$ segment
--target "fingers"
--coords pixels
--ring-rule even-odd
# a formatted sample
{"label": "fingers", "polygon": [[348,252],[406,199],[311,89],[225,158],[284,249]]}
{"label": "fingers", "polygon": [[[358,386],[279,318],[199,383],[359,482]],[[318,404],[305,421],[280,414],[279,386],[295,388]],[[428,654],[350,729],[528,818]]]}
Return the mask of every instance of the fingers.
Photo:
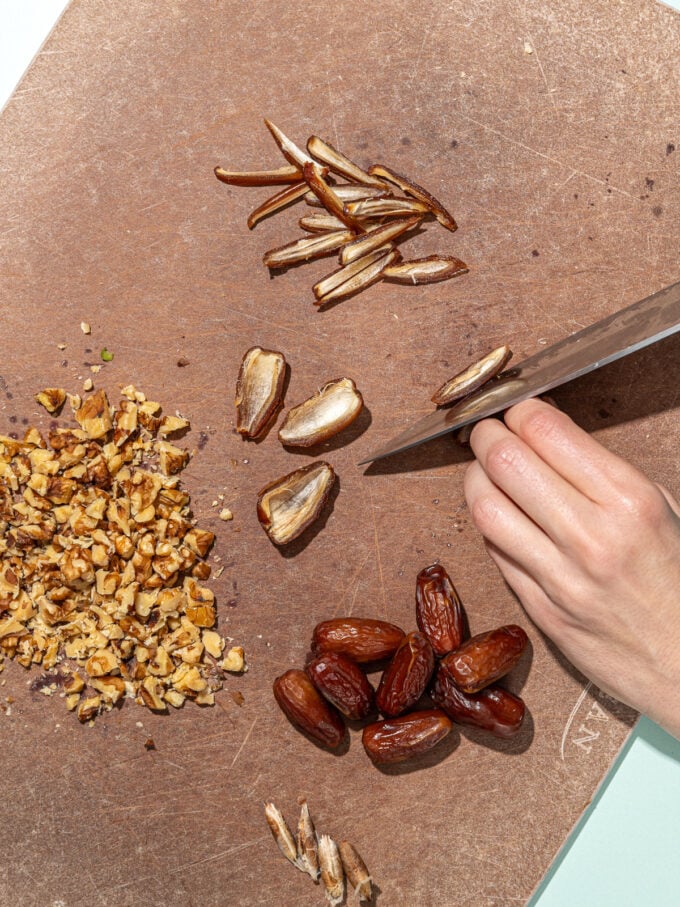
{"label": "fingers", "polygon": [[562,572],[562,554],[546,534],[499,488],[492,482],[480,463],[475,461],[468,467],[464,481],[464,492],[473,521],[486,540],[499,550],[503,552],[550,593],[556,579]]}
{"label": "fingers", "polygon": [[564,413],[539,400],[534,399],[523,402],[508,410],[504,416],[507,427],[528,445],[541,459],[567,482],[594,502],[608,504],[631,486],[647,480],[633,465],[623,460],[603,447],[586,432],[579,427]]}
{"label": "fingers", "polygon": [[593,518],[590,511],[595,509],[592,502],[570,484],[540,457],[528,444],[497,420],[485,420],[476,426],[471,435],[471,446],[479,462],[493,484],[499,488],[559,546],[566,549],[572,547],[575,542],[572,538],[576,527]]}

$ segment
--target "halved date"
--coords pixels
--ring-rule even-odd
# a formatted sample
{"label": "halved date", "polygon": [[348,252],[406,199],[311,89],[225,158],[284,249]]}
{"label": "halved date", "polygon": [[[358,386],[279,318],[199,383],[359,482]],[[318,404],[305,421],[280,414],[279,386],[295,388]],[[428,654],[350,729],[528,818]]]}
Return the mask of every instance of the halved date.
{"label": "halved date", "polygon": [[476,693],[466,693],[457,686],[445,670],[440,668],[437,672],[430,692],[435,703],[441,708],[456,722],[484,729],[501,738],[511,737],[519,731],[525,715],[525,704],[521,698],[495,684],[489,686]]}
{"label": "halved date", "polygon": [[510,671],[521,657],[528,641],[527,633],[518,625],[506,625],[490,631],[474,636],[457,649],[444,657],[441,662],[442,667],[462,691],[469,693],[475,693],[492,683]]}
{"label": "halved date", "polygon": [[318,518],[328,499],[335,480],[335,472],[329,464],[323,461],[316,461],[270,483],[259,491],[257,503],[257,517],[272,542],[278,545],[285,545],[299,536],[313,522]]}
{"label": "halved date", "polygon": [[380,711],[388,717],[394,717],[401,714],[416,703],[425,690],[434,670],[435,662],[433,649],[425,636],[418,632],[411,632],[403,640],[383,674],[376,695],[376,703]]}
{"label": "halved date", "polygon": [[274,695],[279,706],[290,721],[298,728],[326,747],[336,749],[344,739],[346,731],[343,719],[338,713],[321,695],[305,672],[298,669],[290,669],[275,679],[273,686]]}
{"label": "halved date", "polygon": [[352,379],[344,377],[327,383],[314,395],[288,412],[278,432],[279,440],[285,445],[300,447],[309,447],[329,439],[351,424],[358,416],[363,406],[363,398]]}
{"label": "halved date", "polygon": [[414,712],[368,725],[363,731],[362,742],[365,750],[374,763],[379,764],[398,763],[422,754],[430,750],[449,734],[452,728],[452,723],[448,716],[440,709],[433,709]]}
{"label": "halved date", "polygon": [[280,407],[282,402],[286,368],[286,360],[282,353],[255,346],[249,349],[244,355],[237,380],[235,398],[237,431],[245,437],[251,439],[259,436]]}
{"label": "halved date", "polygon": [[416,618],[419,629],[428,638],[436,656],[442,656],[458,648],[463,641],[466,623],[462,602],[446,570],[439,564],[434,564],[423,569],[418,575],[416,583]]}
{"label": "halved date", "polygon": [[312,648],[313,653],[338,652],[359,663],[365,663],[383,660],[392,656],[399,646],[405,634],[401,628],[388,622],[371,618],[341,617],[321,622],[313,629]]}
{"label": "halved date", "polygon": [[362,720],[370,714],[374,701],[374,691],[368,679],[357,663],[340,653],[328,652],[315,657],[306,667],[306,672],[320,693],[346,717],[351,720]]}

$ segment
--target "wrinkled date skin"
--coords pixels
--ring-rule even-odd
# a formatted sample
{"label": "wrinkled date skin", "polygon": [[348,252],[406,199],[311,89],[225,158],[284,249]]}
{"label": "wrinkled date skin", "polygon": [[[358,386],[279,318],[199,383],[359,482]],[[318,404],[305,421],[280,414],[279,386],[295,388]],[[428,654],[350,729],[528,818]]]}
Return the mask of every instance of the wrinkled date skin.
{"label": "wrinkled date skin", "polygon": [[391,623],[379,620],[367,618],[343,617],[320,622],[314,629],[312,640],[312,651],[316,654],[328,652],[335,652],[345,655],[357,663],[364,663],[383,660],[392,656],[404,637],[404,631]]}
{"label": "wrinkled date skin", "polygon": [[439,668],[430,690],[434,702],[441,708],[456,722],[485,729],[498,737],[507,738],[517,733],[522,725],[525,713],[525,705],[522,699],[497,685],[488,686],[477,693],[465,693],[457,687],[445,670]]}
{"label": "wrinkled date skin", "polygon": [[362,740],[365,751],[374,763],[379,764],[398,763],[422,754],[430,750],[446,737],[452,728],[452,722],[442,710],[433,709],[414,712],[368,725],[363,731]]}
{"label": "wrinkled date skin", "polygon": [[464,610],[459,596],[445,569],[440,564],[434,564],[422,570],[418,575],[416,583],[416,618],[419,629],[428,639],[436,655],[441,657],[458,648],[465,638],[466,624]]}
{"label": "wrinkled date skin", "polygon": [[419,632],[411,632],[403,639],[392,660],[382,675],[376,696],[376,703],[379,709],[385,716],[394,717],[401,714],[416,703],[425,690],[434,670],[435,662],[433,649],[425,636]]}
{"label": "wrinkled date skin", "polygon": [[518,625],[506,625],[471,638],[455,651],[450,653],[442,659],[441,665],[460,689],[468,693],[474,693],[487,686],[510,671],[521,657],[528,641],[527,633]]}
{"label": "wrinkled date skin", "polygon": [[273,686],[274,695],[279,706],[293,724],[323,745],[331,749],[337,748],[344,741],[346,730],[344,721],[338,713],[320,694],[305,672],[298,669],[290,669],[275,679]]}
{"label": "wrinkled date skin", "polygon": [[319,692],[349,720],[360,720],[365,718],[371,713],[374,703],[374,691],[368,679],[356,662],[339,653],[329,652],[316,657],[306,666],[306,672]]}

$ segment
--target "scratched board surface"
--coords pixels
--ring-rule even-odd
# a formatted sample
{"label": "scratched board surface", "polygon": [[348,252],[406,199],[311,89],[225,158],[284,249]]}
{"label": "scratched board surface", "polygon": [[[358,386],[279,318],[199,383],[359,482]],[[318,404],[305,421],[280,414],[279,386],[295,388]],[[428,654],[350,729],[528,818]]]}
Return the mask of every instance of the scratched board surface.
{"label": "scratched board surface", "polygon": [[[306,795],[319,830],[354,841],[374,874],[379,905],[496,905],[525,902],[587,804],[634,724],[634,714],[585,683],[527,618],[492,566],[466,512],[461,483],[468,455],[447,438],[367,469],[356,462],[428,409],[430,394],[445,378],[494,346],[509,342],[517,360],[677,279],[680,208],[677,53],[680,17],[655,2],[547,2],[414,4],[388,0],[371,9],[354,0],[330,7],[298,2],[170,2],[159,8],[149,0],[75,0],[0,117],[0,192],[0,433],[50,424],[32,398],[45,385],[78,392],[103,346],[115,353],[94,378],[112,397],[129,382],[193,421],[186,443],[197,451],[184,477],[199,524],[217,532],[214,566],[220,629],[246,648],[249,672],[229,680],[215,707],[157,716],[131,703],[81,727],[59,698],[32,693],[25,669],[9,663],[2,674],[0,725],[4,782],[0,902],[27,905],[315,905],[323,892],[279,857],[263,819],[262,802],[270,797],[294,820],[298,796]],[[293,729],[272,702],[271,680],[285,668],[303,665],[314,623],[344,613],[386,618],[412,628],[415,574],[437,558],[448,568],[466,604],[473,632],[516,621],[531,635],[531,650],[512,675],[511,686],[525,697],[531,715],[518,738],[502,744],[470,730],[456,731],[439,751],[403,770],[379,771],[368,762],[356,731],[340,756],[317,749]],[[426,186],[452,208],[460,227],[455,235],[429,226],[404,251],[453,253],[470,264],[469,275],[425,288],[379,285],[322,313],[312,305],[311,285],[332,267],[320,261],[270,279],[260,256],[296,235],[297,212],[290,210],[248,232],[245,217],[268,191],[230,188],[215,181],[212,167],[256,168],[280,163],[261,118],[270,117],[300,142],[316,131],[365,166],[380,159]],[[673,338],[558,391],[556,400],[595,436],[678,492],[676,374],[680,341]],[[241,355],[253,343],[284,351],[290,366],[287,404],[299,402],[330,378],[353,376],[368,410],[345,439],[310,454],[285,451],[272,431],[260,444],[246,444],[234,433],[233,390]],[[272,546],[256,521],[255,498],[260,486],[321,454],[338,470],[338,489],[320,527],[283,552]],[[213,502],[222,494],[236,518],[220,523]]]}

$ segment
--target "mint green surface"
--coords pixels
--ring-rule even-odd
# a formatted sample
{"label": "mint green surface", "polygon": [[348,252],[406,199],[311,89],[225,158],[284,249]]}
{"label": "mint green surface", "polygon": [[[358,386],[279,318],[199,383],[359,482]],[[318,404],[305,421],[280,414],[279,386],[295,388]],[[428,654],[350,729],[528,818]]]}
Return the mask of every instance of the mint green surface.
{"label": "mint green surface", "polygon": [[530,903],[532,907],[680,907],[680,743],[644,717],[637,726],[594,799]]}

